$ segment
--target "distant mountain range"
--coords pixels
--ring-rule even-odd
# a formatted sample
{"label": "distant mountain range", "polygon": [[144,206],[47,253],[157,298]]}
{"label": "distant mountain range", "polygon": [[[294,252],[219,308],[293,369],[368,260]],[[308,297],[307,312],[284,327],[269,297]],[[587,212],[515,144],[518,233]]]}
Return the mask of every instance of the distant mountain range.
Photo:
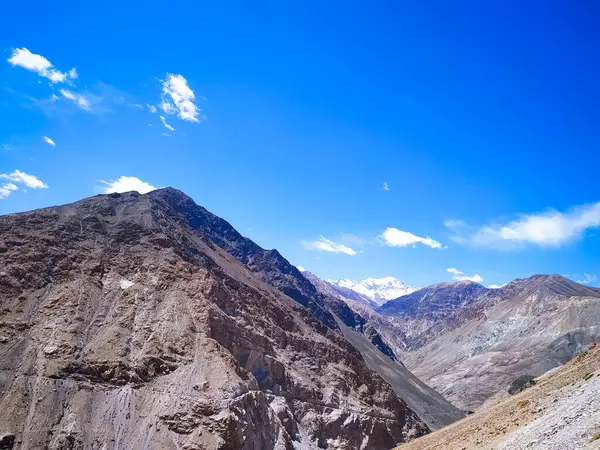
{"label": "distant mountain range", "polygon": [[[353,292],[345,297],[345,301],[367,319],[368,326],[373,327],[402,362],[421,379],[439,391],[454,404],[465,410],[474,410],[505,395],[511,382],[521,375],[537,375],[566,362],[592,342],[600,339],[600,289],[579,284],[559,275],[535,275],[529,278],[516,280],[498,289],[490,289],[471,281],[441,283],[423,288],[384,303],[380,306],[367,302],[372,298],[365,295],[358,296]],[[337,289],[341,299],[349,292]]]}
{"label": "distant mountain range", "polygon": [[408,330],[408,351],[398,353],[408,367],[423,380],[440,391],[456,405],[466,410],[473,410],[506,395],[509,385],[520,375],[539,375],[568,361],[593,342],[600,341],[600,289],[582,285],[558,275],[535,275],[529,278],[516,280],[499,289],[488,289],[473,283],[453,283],[447,295],[441,295],[440,284],[397,299],[381,308],[381,313],[389,317],[396,326]]}
{"label": "distant mountain range", "polygon": [[390,300],[412,293],[418,289],[403,282],[393,277],[385,277],[383,278],[370,278],[360,281],[355,281],[347,278],[336,280],[326,280],[331,284],[343,289],[349,289],[362,295],[368,298],[377,305],[381,305]]}

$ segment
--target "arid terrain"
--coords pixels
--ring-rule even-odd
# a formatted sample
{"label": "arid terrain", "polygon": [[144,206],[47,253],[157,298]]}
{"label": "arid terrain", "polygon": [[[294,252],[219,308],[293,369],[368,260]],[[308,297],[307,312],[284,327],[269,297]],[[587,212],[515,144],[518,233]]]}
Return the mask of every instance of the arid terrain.
{"label": "arid terrain", "polygon": [[[451,282],[430,286],[390,301],[375,309],[361,298],[336,289],[336,293],[367,320],[367,325],[377,330],[383,340],[411,372],[463,411],[474,411],[503,397],[511,383],[520,376],[538,376],[567,362],[591,343],[600,340],[600,289],[580,284],[559,275],[535,275],[528,278],[515,280],[500,289],[488,289],[472,281]],[[325,291],[327,283],[320,279],[317,284]]]}
{"label": "arid terrain", "polygon": [[343,450],[388,448],[428,432],[429,428],[385,380],[370,370],[358,350],[346,340],[337,323],[353,325],[352,332],[364,337],[359,318],[342,304],[318,296],[312,285],[276,251],[267,251],[241,236],[226,222],[207,212],[178,190],[162,189],[143,196],[133,192],[93,197],[68,205],[0,217],[0,434],[14,449],[182,449],[192,450],[326,448]]}
{"label": "arid terrain", "polygon": [[560,450],[593,449],[600,448],[600,344],[579,355],[564,366],[553,370],[538,378],[534,386],[451,425],[443,429],[400,446],[397,450],[465,450],[469,449],[506,450],[536,449],[541,450]]}

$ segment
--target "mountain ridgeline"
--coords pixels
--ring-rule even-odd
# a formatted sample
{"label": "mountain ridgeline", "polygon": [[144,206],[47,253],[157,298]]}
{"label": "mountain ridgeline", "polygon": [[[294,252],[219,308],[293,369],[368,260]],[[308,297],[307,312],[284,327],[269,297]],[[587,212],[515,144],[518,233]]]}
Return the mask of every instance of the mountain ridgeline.
{"label": "mountain ridgeline", "polygon": [[537,376],[568,361],[595,341],[600,340],[600,289],[579,284],[559,275],[535,275],[529,278],[516,280],[498,289],[488,289],[472,281],[446,282],[426,287],[387,302],[379,306],[362,294],[319,279],[306,271],[305,276],[322,291],[342,299],[367,320],[367,327],[373,328],[410,371],[464,411],[476,410],[509,395],[508,391],[515,380]]}
{"label": "mountain ridgeline", "polygon": [[380,307],[374,315],[379,322],[378,330],[412,372],[440,392],[454,404],[466,410],[473,410],[507,395],[510,384],[520,376],[536,376],[565,363],[593,342],[600,340],[600,289],[579,284],[559,275],[535,275],[526,279],[518,279],[498,289],[488,289],[476,283],[467,281],[434,285],[388,302]]}
{"label": "mountain ridgeline", "polygon": [[[207,450],[388,449],[461,419],[466,413],[502,398],[516,379],[530,379],[565,362],[600,338],[600,289],[584,286],[557,275],[536,275],[493,290],[471,282],[443,283],[416,290],[394,278],[328,282],[293,266],[277,250],[265,250],[176,189],[166,188],[143,195],[133,192],[95,196],[70,204],[0,217],[0,434],[0,445],[17,449],[141,448]],[[394,291],[407,294],[384,302]]]}
{"label": "mountain ridgeline", "polygon": [[297,268],[291,264],[276,250],[265,250],[249,239],[242,236],[226,221],[216,216],[197,204],[190,198],[172,189],[162,190],[160,201],[178,217],[183,220],[183,224],[202,233],[209,241],[214,243],[236,258],[262,280],[278,289],[283,293],[311,310],[314,316],[331,329],[340,330],[333,315],[334,314],[350,328],[366,333],[370,340],[385,354],[392,359],[396,358],[393,352],[383,341],[375,329],[366,327],[366,320],[353,310],[342,300],[334,296],[318,292],[311,282],[306,279]]}
{"label": "mountain ridgeline", "polygon": [[[18,449],[141,448],[174,449],[379,449],[390,448],[460,418],[460,412],[429,387],[403,392],[402,383],[417,383],[405,367],[390,381],[370,369],[377,359],[394,367],[402,367],[363,317],[348,307],[341,299],[320,292],[276,251],[264,250],[178,191],[168,188],[141,195],[134,192],[96,196],[71,204],[0,217],[0,433]],[[432,403],[436,413],[419,416],[409,404],[424,412]]]}

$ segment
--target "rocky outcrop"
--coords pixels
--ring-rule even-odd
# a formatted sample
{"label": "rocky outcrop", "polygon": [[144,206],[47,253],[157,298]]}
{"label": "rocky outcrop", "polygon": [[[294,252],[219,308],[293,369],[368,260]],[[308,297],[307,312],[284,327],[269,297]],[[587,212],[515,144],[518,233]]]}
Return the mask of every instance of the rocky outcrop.
{"label": "rocky outcrop", "polygon": [[[201,226],[190,198],[177,191],[168,189],[144,195],[133,193],[98,196],[69,205],[0,217],[0,235],[3,241],[0,268],[0,430],[14,436],[14,449],[142,448],[169,449],[291,449],[300,444],[307,448],[370,449],[388,448],[429,431],[427,427],[382,378],[370,371],[358,351],[344,338],[328,306],[318,297],[308,296],[296,274],[267,269],[266,260],[275,267],[286,267],[278,253],[257,250],[252,241],[229,239],[233,231],[209,212]],[[256,254],[243,262],[242,245],[256,250]]]}

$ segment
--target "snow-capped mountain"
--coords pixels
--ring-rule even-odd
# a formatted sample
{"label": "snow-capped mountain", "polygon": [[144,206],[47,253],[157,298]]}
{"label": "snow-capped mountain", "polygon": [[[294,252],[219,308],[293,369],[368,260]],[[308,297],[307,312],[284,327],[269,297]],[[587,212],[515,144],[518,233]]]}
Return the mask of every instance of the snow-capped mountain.
{"label": "snow-capped mountain", "polygon": [[358,282],[350,279],[330,280],[326,280],[330,283],[340,287],[352,290],[366,296],[379,305],[381,305],[387,301],[412,293],[418,289],[407,284],[393,277],[385,277],[383,278],[368,278]]}

